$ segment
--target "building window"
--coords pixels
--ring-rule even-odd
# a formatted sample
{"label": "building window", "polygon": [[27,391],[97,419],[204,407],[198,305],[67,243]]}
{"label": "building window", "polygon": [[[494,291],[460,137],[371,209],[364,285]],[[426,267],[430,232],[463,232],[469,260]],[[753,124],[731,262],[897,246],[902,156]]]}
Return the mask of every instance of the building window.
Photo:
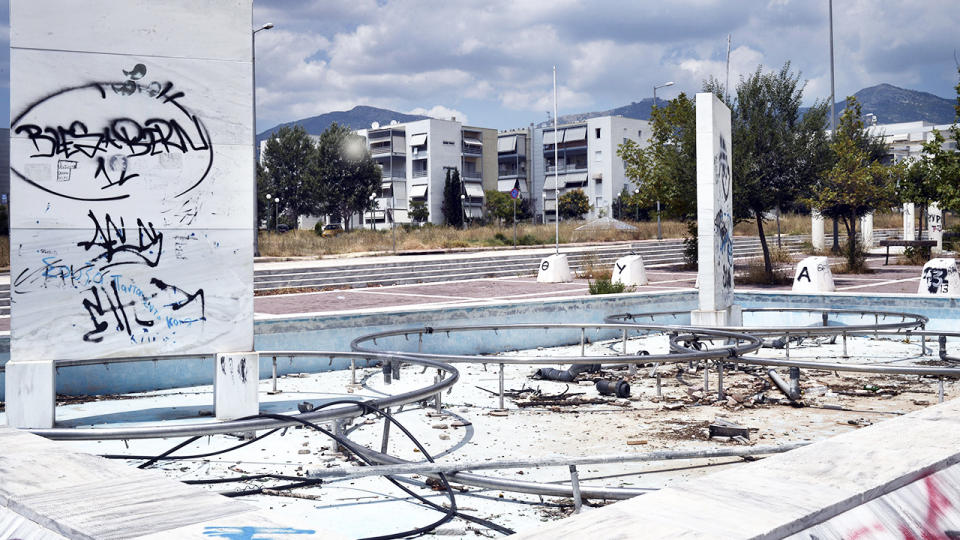
{"label": "building window", "polygon": [[601,128],[595,128],[595,137],[596,139],[600,139],[601,137]]}
{"label": "building window", "polygon": [[602,151],[596,151],[595,154],[595,161],[597,162],[601,162],[602,160]]}

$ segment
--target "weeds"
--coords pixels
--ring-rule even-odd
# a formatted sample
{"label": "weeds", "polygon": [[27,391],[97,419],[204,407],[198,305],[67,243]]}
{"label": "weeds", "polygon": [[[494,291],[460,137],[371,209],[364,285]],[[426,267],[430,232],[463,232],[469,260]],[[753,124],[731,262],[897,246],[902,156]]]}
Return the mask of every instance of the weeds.
{"label": "weeds", "polygon": [[591,295],[604,294],[613,294],[625,292],[626,288],[625,284],[621,282],[613,282],[608,278],[599,278],[588,283],[588,287]]}
{"label": "weeds", "polygon": [[897,260],[899,264],[914,265],[924,265],[931,257],[931,248],[927,247],[919,247],[907,246]]}

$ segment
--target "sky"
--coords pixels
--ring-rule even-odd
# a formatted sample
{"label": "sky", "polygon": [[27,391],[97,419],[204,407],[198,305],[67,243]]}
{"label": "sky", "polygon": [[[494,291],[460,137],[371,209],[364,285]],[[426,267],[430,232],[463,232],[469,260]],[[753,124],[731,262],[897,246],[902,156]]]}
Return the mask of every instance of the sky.
{"label": "sky", "polygon": [[[653,96],[653,86],[672,80],[676,85],[657,90],[657,99],[698,92],[708,76],[725,80],[727,36],[731,37],[729,79],[732,85],[757,69],[779,69],[786,61],[805,80],[804,105],[830,98],[828,0],[548,0],[254,0],[254,27],[271,21],[275,28],[256,34],[257,124],[258,132],[280,123],[364,104],[445,118],[454,117],[471,125],[507,129],[545,120],[553,107],[552,68],[556,64],[560,114],[610,109]],[[833,3],[837,100],[865,87],[886,83],[952,98],[957,79],[954,51],[960,51],[960,11],[955,0],[837,0]],[[2,0],[0,75],[1,124],[9,124],[9,0]]]}

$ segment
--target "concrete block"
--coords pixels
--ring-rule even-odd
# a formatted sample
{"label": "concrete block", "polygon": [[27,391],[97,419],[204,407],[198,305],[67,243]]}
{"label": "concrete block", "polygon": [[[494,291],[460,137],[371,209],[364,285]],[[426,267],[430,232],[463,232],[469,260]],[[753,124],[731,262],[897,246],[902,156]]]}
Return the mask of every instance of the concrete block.
{"label": "concrete block", "polygon": [[239,353],[225,353],[217,354],[216,359],[214,383],[214,406],[216,418],[220,420],[230,420],[258,414],[259,410],[258,392],[259,372],[259,354],[255,352],[241,352]]}
{"label": "concrete block", "polygon": [[572,275],[569,266],[567,254],[555,254],[541,260],[538,274],[537,281],[543,283],[560,283],[572,281]]}
{"label": "concrete block", "polygon": [[18,428],[50,428],[54,426],[55,418],[55,363],[51,360],[30,361],[12,360],[6,364],[5,383],[5,406],[7,425]]}
{"label": "concrete block", "polygon": [[927,262],[923,267],[918,290],[918,295],[931,296],[937,296],[960,297],[960,277],[955,259],[946,258],[935,258]]}
{"label": "concrete block", "polygon": [[612,281],[622,283],[628,286],[633,286],[646,285],[648,282],[643,261],[642,256],[638,255],[633,255],[620,258],[615,262],[612,273]]}
{"label": "concrete block", "polygon": [[824,220],[821,214],[815,210],[811,212],[812,231],[811,240],[813,248],[817,250],[825,250],[825,239]]}
{"label": "concrete block", "polygon": [[738,305],[732,305],[728,308],[723,310],[695,310],[691,311],[691,326],[706,327],[717,327],[742,326],[742,308]]}
{"label": "concrete block", "polygon": [[815,257],[807,257],[798,263],[796,270],[792,288],[793,292],[813,293],[818,292],[832,292],[836,290],[830,268],[828,257],[813,256]]}

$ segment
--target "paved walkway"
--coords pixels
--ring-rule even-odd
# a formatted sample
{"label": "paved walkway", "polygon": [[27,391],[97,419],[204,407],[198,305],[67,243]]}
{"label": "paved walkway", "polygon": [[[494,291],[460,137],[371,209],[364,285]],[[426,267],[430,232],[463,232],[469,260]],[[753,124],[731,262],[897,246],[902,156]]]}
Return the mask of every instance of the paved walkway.
{"label": "paved walkway", "polygon": [[[295,314],[315,314],[400,308],[414,306],[475,305],[514,300],[567,297],[588,295],[588,280],[577,279],[570,283],[545,284],[537,282],[534,276],[507,278],[495,278],[426,284],[390,286],[370,288],[262,296],[255,298],[255,311],[258,317]],[[879,294],[916,294],[920,278],[920,267],[896,265],[882,266],[882,258],[874,258],[869,261],[874,273],[855,275],[833,275],[838,293]],[[650,284],[634,289],[638,292],[673,291],[693,289],[696,279],[696,271],[647,271]],[[736,291],[762,290],[791,290],[791,285],[772,286],[737,284]]]}

